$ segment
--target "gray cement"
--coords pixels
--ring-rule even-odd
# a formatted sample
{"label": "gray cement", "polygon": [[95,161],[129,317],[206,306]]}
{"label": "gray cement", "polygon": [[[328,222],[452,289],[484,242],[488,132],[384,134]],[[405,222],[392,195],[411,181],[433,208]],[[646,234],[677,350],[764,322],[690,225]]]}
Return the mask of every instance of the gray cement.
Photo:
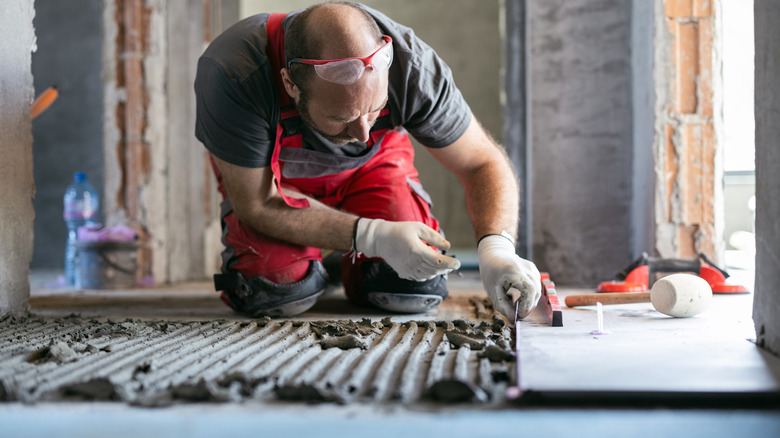
{"label": "gray cement", "polygon": [[390,320],[276,321],[269,319],[234,321],[194,321],[89,320],[71,316],[64,318],[5,318],[0,324],[0,400],[30,403],[45,401],[121,401],[138,406],[160,406],[191,402],[232,402],[254,400],[328,401],[342,404],[355,402],[414,403],[434,400],[442,402],[505,402],[504,392],[513,374],[514,357],[509,350],[511,331],[499,320],[477,324],[462,321],[409,321],[398,323]]}
{"label": "gray cement", "polygon": [[756,291],[753,317],[756,323],[757,343],[780,356],[780,287],[780,223],[778,219],[780,215],[780,171],[780,148],[777,143],[780,136],[780,91],[776,88],[780,77],[780,28],[776,25],[780,15],[780,3],[768,0],[755,0],[755,42],[756,70],[755,91],[756,139],[756,248]]}
{"label": "gray cement", "polygon": [[0,315],[25,313],[27,309],[30,290],[29,281],[33,242],[33,200],[35,189],[33,178],[33,162],[30,107],[34,97],[33,88],[33,79],[30,68],[31,53],[35,48],[35,35],[32,24],[34,14],[33,3],[25,0],[12,0],[3,4],[3,11],[0,15],[0,120],[0,148],[2,154],[0,161],[0,243]]}

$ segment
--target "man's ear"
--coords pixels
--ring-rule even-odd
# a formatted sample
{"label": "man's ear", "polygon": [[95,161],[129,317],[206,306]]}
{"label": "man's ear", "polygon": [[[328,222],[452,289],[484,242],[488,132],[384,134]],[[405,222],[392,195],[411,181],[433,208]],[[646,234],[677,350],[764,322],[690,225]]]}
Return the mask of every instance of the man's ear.
{"label": "man's ear", "polygon": [[293,81],[290,74],[289,70],[286,68],[281,68],[281,76],[283,84],[287,93],[296,103],[299,99],[300,94],[300,90],[297,86]]}

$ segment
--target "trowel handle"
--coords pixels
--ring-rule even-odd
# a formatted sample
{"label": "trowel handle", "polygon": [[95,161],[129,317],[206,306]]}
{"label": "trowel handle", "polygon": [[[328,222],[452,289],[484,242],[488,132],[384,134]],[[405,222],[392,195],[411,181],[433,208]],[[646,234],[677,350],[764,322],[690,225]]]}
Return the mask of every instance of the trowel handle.
{"label": "trowel handle", "polygon": [[642,303],[650,302],[650,292],[643,292],[639,293],[603,293],[583,295],[572,295],[565,297],[565,304],[569,307],[587,306],[596,305],[600,301],[603,305],[614,304],[619,304]]}

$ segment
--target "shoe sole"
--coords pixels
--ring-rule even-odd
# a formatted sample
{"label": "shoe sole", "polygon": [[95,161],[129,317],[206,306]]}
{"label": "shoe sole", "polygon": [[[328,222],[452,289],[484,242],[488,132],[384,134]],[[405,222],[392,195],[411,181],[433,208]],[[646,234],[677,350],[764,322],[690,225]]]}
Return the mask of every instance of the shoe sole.
{"label": "shoe sole", "polygon": [[274,318],[280,318],[296,316],[308,310],[315,305],[320,296],[324,293],[325,289],[323,289],[318,292],[309,296],[298,300],[259,310],[253,313],[252,317],[257,317],[268,316]]}
{"label": "shoe sole", "polygon": [[370,303],[375,306],[382,309],[398,313],[425,313],[437,307],[443,300],[441,296],[422,294],[407,294],[376,292],[367,293],[367,298]]}

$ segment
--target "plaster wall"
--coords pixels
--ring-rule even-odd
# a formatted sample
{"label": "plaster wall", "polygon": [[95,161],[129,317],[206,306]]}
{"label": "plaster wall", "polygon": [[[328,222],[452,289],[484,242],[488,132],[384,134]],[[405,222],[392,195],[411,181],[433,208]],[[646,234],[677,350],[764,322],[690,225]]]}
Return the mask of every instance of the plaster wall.
{"label": "plaster wall", "polygon": [[33,201],[34,193],[31,121],[29,111],[34,95],[33,80],[31,69],[31,56],[35,46],[35,34],[32,21],[34,16],[33,3],[26,0],[6,0],[3,5],[3,11],[0,15],[0,76],[0,147],[4,157],[0,161],[0,243],[0,316],[8,314],[22,314],[27,311],[30,289],[30,266],[33,250],[33,224],[34,216]]}
{"label": "plaster wall", "polygon": [[[529,0],[527,4],[530,29],[529,83],[532,148],[533,258],[540,269],[550,272],[556,283],[593,286],[599,282],[610,279],[635,256],[632,214],[642,214],[642,206],[632,202],[636,166],[652,166],[652,162],[634,163],[634,123],[648,123],[633,118],[632,95],[637,93],[632,88],[632,2],[617,0],[590,1],[582,0]],[[646,107],[646,97],[639,93]],[[641,144],[648,145],[646,137]]]}
{"label": "plaster wall", "polygon": [[[205,234],[207,218],[204,211],[205,171],[206,153],[194,136],[195,124],[195,98],[193,90],[197,61],[203,49],[204,29],[196,24],[204,22],[203,0],[168,2],[167,23],[167,54],[168,64],[165,78],[168,112],[167,132],[171,153],[167,161],[167,187],[170,211],[168,222],[170,246],[168,250],[170,262],[168,277],[172,282],[204,277]],[[188,109],[183,112],[177,108]]]}
{"label": "plaster wall", "polygon": [[780,306],[780,244],[780,223],[777,219],[780,215],[780,171],[780,149],[776,140],[780,137],[780,90],[776,87],[780,80],[780,27],[776,26],[780,18],[780,3],[770,0],[756,0],[754,5],[755,21],[755,56],[756,178],[756,279],[753,314],[757,335],[757,344],[775,353],[780,354]]}
{"label": "plaster wall", "polygon": [[[376,0],[362,0],[363,3],[384,13],[401,24],[411,27],[417,35],[436,50],[452,69],[456,83],[471,107],[475,115],[496,140],[501,141],[504,117],[500,100],[501,86],[502,45],[500,31],[501,2],[497,0],[484,1],[460,0],[439,1],[395,0],[391,2]],[[431,194],[434,204],[433,213],[439,220],[447,237],[455,248],[476,248],[476,240],[466,210],[463,190],[457,178],[445,169],[420,146],[416,144],[416,164],[424,187]],[[286,12],[307,7],[320,1],[309,0],[241,0],[241,18],[263,12]]]}

